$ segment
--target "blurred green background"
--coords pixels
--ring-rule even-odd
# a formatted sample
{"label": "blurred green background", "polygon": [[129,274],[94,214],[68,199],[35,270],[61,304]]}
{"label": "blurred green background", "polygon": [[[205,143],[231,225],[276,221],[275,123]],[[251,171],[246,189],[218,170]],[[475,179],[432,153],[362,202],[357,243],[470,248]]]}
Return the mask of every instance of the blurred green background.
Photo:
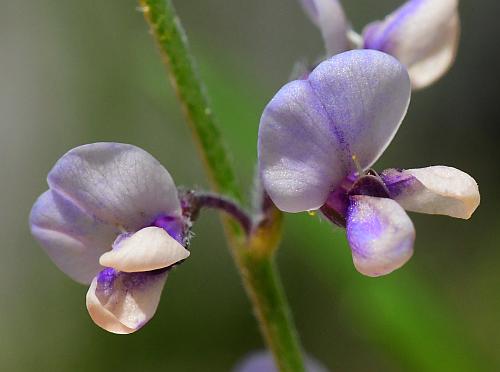
{"label": "blurred green background", "polygon": [[[253,316],[224,242],[220,226],[213,213],[205,213],[196,226],[191,258],[169,277],[156,317],[136,335],[113,336],[94,326],[85,308],[86,287],[73,282],[57,269],[30,236],[27,223],[28,213],[36,197],[47,188],[44,177],[61,154],[80,144],[98,141],[128,142],[142,147],[162,161],[180,185],[206,187],[206,179],[156,50],[134,0],[80,1],[39,0],[24,2],[3,1],[0,16],[0,158],[2,177],[0,185],[2,253],[0,264],[0,370],[5,371],[228,371],[246,353],[263,347]],[[277,259],[305,349],[334,371],[500,371],[500,277],[498,169],[500,129],[498,23],[499,1],[461,1],[463,33],[457,62],[448,75],[431,88],[414,94],[404,125],[375,168],[450,165],[474,175],[480,186],[483,203],[470,221],[423,215],[411,215],[417,229],[415,255],[404,268],[382,279],[363,278],[353,267],[343,232],[307,215],[287,215],[284,242]],[[175,3],[185,25],[243,184],[248,186],[255,166],[257,129],[261,110],[278,88],[286,82],[296,61],[314,61],[322,52],[322,40],[295,0],[180,0]],[[346,0],[344,6],[356,29],[383,16],[402,2],[394,0]]]}

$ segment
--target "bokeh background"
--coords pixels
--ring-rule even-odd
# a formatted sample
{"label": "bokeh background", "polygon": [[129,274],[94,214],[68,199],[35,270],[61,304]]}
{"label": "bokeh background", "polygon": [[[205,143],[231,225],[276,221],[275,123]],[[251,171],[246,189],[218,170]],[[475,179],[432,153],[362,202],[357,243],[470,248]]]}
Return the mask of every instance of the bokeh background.
{"label": "bokeh background", "polygon": [[[206,213],[196,225],[191,258],[169,277],[157,315],[143,330],[131,336],[114,336],[93,325],[84,307],[87,288],[73,282],[57,269],[30,236],[27,219],[33,201],[46,187],[45,176],[56,160],[71,147],[97,141],[116,141],[137,144],[156,156],[171,172],[178,184],[206,187],[205,177],[159,57],[134,0],[39,1],[2,1],[0,16],[0,228],[2,240],[0,262],[0,367],[1,371],[228,371],[246,353],[264,347],[214,213]],[[500,371],[499,174],[499,25],[500,2],[494,0],[460,2],[463,31],[457,62],[447,76],[431,88],[414,94],[408,115],[400,131],[376,167],[417,167],[441,164],[454,166],[474,175],[480,186],[483,203],[470,221],[423,215],[411,215],[417,229],[415,256],[404,268],[382,279],[364,278],[354,270],[343,232],[307,215],[287,215],[284,242],[277,258],[305,350],[335,371]],[[295,0],[178,0],[176,5],[186,28],[243,185],[250,184],[256,157],[256,136],[261,110],[279,87],[286,82],[296,61],[314,61],[322,52],[322,40]],[[394,0],[344,0],[345,9],[357,30],[370,21],[382,17],[402,2]]]}

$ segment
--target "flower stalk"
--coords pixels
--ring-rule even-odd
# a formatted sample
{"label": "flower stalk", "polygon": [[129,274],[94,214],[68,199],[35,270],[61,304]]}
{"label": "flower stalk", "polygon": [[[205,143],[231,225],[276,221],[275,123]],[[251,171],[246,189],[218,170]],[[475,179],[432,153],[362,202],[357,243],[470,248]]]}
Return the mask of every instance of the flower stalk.
{"label": "flower stalk", "polygon": [[[281,371],[305,371],[299,342],[289,309],[274,261],[274,254],[281,235],[281,213],[274,209],[265,213],[265,218],[258,221],[249,238],[246,233],[246,223],[237,218],[240,224],[236,223],[226,215],[222,217],[227,240],[247,293],[251,301],[263,335],[268,346],[273,353],[276,362]],[[140,5],[168,69],[173,86],[181,103],[204,163],[213,191],[223,194],[241,203],[241,192],[236,183],[236,178],[216,124],[216,119],[211,108],[188,46],[187,39],[179,19],[170,0],[140,0]],[[209,202],[214,200],[204,199]]]}
{"label": "flower stalk", "polygon": [[206,192],[187,191],[181,197],[184,214],[189,216],[192,221],[196,220],[202,209],[206,208],[218,210],[233,218],[241,227],[247,236],[251,234],[253,227],[253,220],[249,213],[242,208],[239,203],[231,199],[214,193]]}

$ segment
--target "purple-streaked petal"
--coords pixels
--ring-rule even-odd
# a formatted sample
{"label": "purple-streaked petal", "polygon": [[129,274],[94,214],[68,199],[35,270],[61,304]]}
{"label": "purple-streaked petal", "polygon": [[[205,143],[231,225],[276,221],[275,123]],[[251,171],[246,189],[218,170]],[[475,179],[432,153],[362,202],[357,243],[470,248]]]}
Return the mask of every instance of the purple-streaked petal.
{"label": "purple-streaked petal", "polygon": [[259,163],[264,186],[273,201],[279,209],[289,212],[297,212],[319,208],[324,204],[330,191],[336,188],[347,175],[357,170],[353,155],[361,167],[367,168],[373,164],[392,140],[406,112],[410,96],[410,83],[405,68],[394,58],[381,52],[368,50],[357,50],[339,54],[322,63],[312,72],[307,80],[294,81],[284,86],[266,107],[261,119],[259,131]]}
{"label": "purple-streaked petal", "polygon": [[475,180],[466,173],[453,167],[441,166],[432,166],[424,168],[404,170],[389,169],[383,172],[381,176],[389,189],[391,197],[397,201],[404,209],[416,212],[432,214],[440,214],[458,218],[469,219],[480,203],[480,196],[478,186]]}
{"label": "purple-streaked petal", "polygon": [[[242,361],[237,364],[233,371],[236,372],[279,372],[275,365],[272,355],[266,351],[258,351],[260,352],[255,352],[245,357]],[[305,356],[305,362],[306,372],[327,372],[328,370],[317,361],[312,358],[308,356]]]}
{"label": "purple-streaked petal", "polygon": [[38,199],[31,210],[30,219],[31,232],[49,256],[61,270],[78,282],[89,284],[97,273],[103,269],[99,264],[99,257],[106,251],[110,249],[114,240],[119,232],[116,227],[105,223],[88,214],[68,199],[54,191],[49,190],[42,194]]}
{"label": "purple-streaked petal", "polygon": [[270,197],[280,210],[291,212],[298,212],[313,209],[317,209],[323,205],[330,191],[332,185],[341,181],[344,173],[344,165],[339,160],[339,146],[332,136],[329,121],[315,94],[307,80],[298,80],[287,84],[278,92],[265,109],[261,119],[259,131],[259,158],[261,174],[264,186]]}
{"label": "purple-streaked petal", "polygon": [[172,237],[163,229],[158,227],[147,227],[128,237],[122,239],[114,246],[112,250],[105,253],[100,257],[99,261],[102,266],[110,267],[123,272],[140,272],[156,270],[167,267],[187,258],[191,252],[186,249]]}
{"label": "purple-streaked petal", "polygon": [[342,149],[343,161],[349,173],[357,171],[352,155],[356,157],[358,163],[364,169],[370,167],[379,157],[390,143],[398,129],[406,113],[410,99],[411,89],[408,75],[406,69],[394,58],[381,52],[370,50],[354,50],[335,56],[319,65],[310,75],[308,79],[321,105],[325,110],[330,122],[331,134]]}
{"label": "purple-streaked petal", "polygon": [[158,215],[163,214],[174,216],[180,216],[180,205],[175,185],[170,175],[164,167],[146,151],[131,145],[115,143],[95,143],[78,147],[65,154],[56,164],[49,174],[48,181],[50,188],[63,195],[88,213],[103,221],[119,226],[127,231],[135,231],[152,223]]}
{"label": "purple-streaked petal", "polygon": [[365,43],[365,48],[380,50],[393,55],[408,67],[413,87],[417,89],[426,87],[441,77],[451,66],[455,58],[458,46],[460,30],[460,22],[458,12],[458,0],[410,0],[382,21],[375,22],[367,26],[363,32]]}
{"label": "purple-streaked petal", "polygon": [[86,302],[90,316],[97,325],[110,332],[118,334],[129,334],[139,329],[152,318],[157,308],[163,287],[167,277],[167,272],[161,271],[138,273],[126,273],[118,272],[111,268],[107,268],[100,272],[98,276],[94,278],[87,293]]}
{"label": "purple-streaked petal", "polygon": [[412,257],[415,237],[415,230],[412,222],[401,206],[395,201],[391,199],[366,196],[362,195],[351,196],[351,202],[348,213],[347,224],[347,237],[352,251],[353,261],[356,268],[362,274],[375,277],[388,274],[404,265]]}
{"label": "purple-streaked petal", "polygon": [[347,34],[350,28],[341,4],[338,0],[300,0],[304,9],[314,24],[320,29],[325,45],[325,47],[329,56],[343,52],[350,49],[350,45]]}

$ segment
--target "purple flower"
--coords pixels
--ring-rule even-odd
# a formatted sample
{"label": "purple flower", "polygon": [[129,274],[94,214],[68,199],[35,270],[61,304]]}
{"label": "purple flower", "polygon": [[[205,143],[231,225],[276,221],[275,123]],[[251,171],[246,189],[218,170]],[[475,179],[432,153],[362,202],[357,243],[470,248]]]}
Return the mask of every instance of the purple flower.
{"label": "purple flower", "polygon": [[329,55],[334,55],[351,49],[351,43],[348,38],[347,33],[350,27],[340,2],[336,0],[301,0],[304,9],[314,24],[318,27],[322,34],[323,39],[325,43],[325,47]]}
{"label": "purple flower", "polygon": [[408,68],[412,84],[415,89],[423,88],[431,84],[443,76],[453,63],[457,52],[460,30],[460,22],[458,12],[458,0],[410,0],[397,9],[382,21],[373,22],[365,27],[361,37],[351,30],[341,6],[339,0],[301,0],[302,5],[312,20],[319,28],[322,34],[328,54],[333,55],[355,47],[379,50],[395,56]]}
{"label": "purple flower", "polygon": [[[269,352],[265,351],[259,351],[248,355],[240,362],[236,366],[233,371],[236,372],[277,372],[278,370],[276,366],[272,356]],[[310,357],[306,355],[305,362],[306,372],[327,372],[328,370],[317,361]]]}
{"label": "purple flower", "polygon": [[260,123],[258,145],[260,172],[265,189],[278,208],[287,212],[299,212],[319,209],[329,220],[346,229],[356,268],[365,275],[374,276],[387,274],[403,265],[412,256],[415,233],[413,225],[403,208],[417,212],[448,215],[460,218],[469,218],[478,205],[480,197],[476,182],[468,175],[456,169],[442,166],[407,170],[389,169],[379,175],[370,169],[391,141],[404,117],[410,100],[411,83],[405,67],[390,55],[372,50],[356,50],[339,54],[318,65],[306,79],[293,81],[287,84],[277,93],[264,110]]}
{"label": "purple flower", "polygon": [[168,272],[168,268],[189,256],[183,238],[188,222],[183,218],[175,184],[166,169],[148,153],[132,145],[113,143],[95,143],[81,146],[71,150],[60,159],[49,173],[48,178],[49,190],[42,194],[33,206],[30,217],[31,232],[59,268],[76,281],[91,285],[87,294],[87,307],[91,317],[97,325],[113,333],[131,333],[142,327],[155,313]]}

